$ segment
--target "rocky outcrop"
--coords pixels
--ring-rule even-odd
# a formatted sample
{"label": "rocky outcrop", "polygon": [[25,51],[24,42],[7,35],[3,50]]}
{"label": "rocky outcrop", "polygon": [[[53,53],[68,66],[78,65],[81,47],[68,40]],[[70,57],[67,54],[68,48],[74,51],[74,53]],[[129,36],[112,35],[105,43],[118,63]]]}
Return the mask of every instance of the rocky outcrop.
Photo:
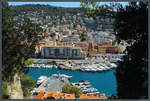
{"label": "rocky outcrop", "polygon": [[24,99],[23,94],[23,92],[21,86],[20,78],[17,73],[16,75],[15,73],[15,75],[12,82],[8,87],[7,90],[8,88],[8,92],[10,99]]}

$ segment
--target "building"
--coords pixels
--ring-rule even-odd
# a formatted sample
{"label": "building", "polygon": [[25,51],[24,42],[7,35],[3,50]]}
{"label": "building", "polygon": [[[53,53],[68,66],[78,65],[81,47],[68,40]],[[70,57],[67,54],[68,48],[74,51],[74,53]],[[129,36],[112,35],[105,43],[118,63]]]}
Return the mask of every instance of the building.
{"label": "building", "polygon": [[63,99],[67,99],[65,100],[70,99],[75,99],[75,95],[74,94],[70,94],[58,92],[41,92],[35,97],[33,98],[36,99],[56,99],[54,100]]}
{"label": "building", "polygon": [[92,40],[89,40],[88,45],[88,50],[91,51],[97,51],[98,49],[98,44]]}
{"label": "building", "polygon": [[124,54],[113,54],[107,53],[105,54],[91,54],[88,56],[93,57],[104,58],[115,59],[116,61],[117,58],[122,59],[122,56],[123,58]]}
{"label": "building", "polygon": [[42,47],[41,50],[41,56],[45,58],[49,58],[62,59],[84,59],[86,55],[85,54],[81,49],[82,48],[77,47],[67,46],[46,46],[46,45]]}
{"label": "building", "polygon": [[67,37],[63,37],[61,41],[63,42],[72,41],[80,41],[79,35],[70,35]]}
{"label": "building", "polygon": [[[35,97],[33,98],[36,99],[49,99],[60,100],[61,99],[68,100],[71,99],[69,100],[75,99],[75,94],[71,94],[58,92],[41,92]],[[90,94],[84,94],[80,95],[79,99],[88,99],[95,100],[93,99],[97,100],[95,99],[99,100],[97,99],[102,100],[107,100],[107,99],[106,95],[102,93],[103,94],[96,94],[98,95]]]}
{"label": "building", "polygon": [[111,45],[100,45],[99,47],[98,45],[98,50],[101,54],[101,52],[104,53],[119,53],[119,48],[116,47]]}
{"label": "building", "polygon": [[80,47],[82,51],[86,52],[87,54],[88,50],[88,45],[89,47],[88,42],[84,41],[85,42],[74,42],[75,47]]}
{"label": "building", "polygon": [[47,40],[43,40],[39,41],[35,47],[35,54],[39,54],[41,51],[41,47],[45,45],[55,45],[56,43],[56,41],[54,40],[51,41]]}
{"label": "building", "polygon": [[106,98],[105,94],[93,95],[95,94],[84,94],[80,95],[80,98],[78,99],[82,99],[93,100],[107,100],[107,96]]}
{"label": "building", "polygon": [[103,43],[101,44],[106,45],[111,45],[111,41],[107,40],[105,40],[101,42]]}
{"label": "building", "polygon": [[84,42],[70,41],[66,41],[68,42],[57,42],[57,46],[68,46],[77,47],[81,48],[82,51],[86,53],[88,52],[88,46],[89,46],[88,42],[84,41]]}
{"label": "building", "polygon": [[87,33],[87,35],[86,40],[89,41],[87,40],[92,40],[98,44],[99,45],[101,45],[103,41],[107,40],[108,42],[109,40],[111,45],[114,40],[115,40],[115,36],[109,36],[108,33],[104,32],[96,32],[98,33],[94,32],[90,32],[92,33]]}
{"label": "building", "polygon": [[98,52],[101,53],[106,53],[106,48],[100,47],[98,47]]}

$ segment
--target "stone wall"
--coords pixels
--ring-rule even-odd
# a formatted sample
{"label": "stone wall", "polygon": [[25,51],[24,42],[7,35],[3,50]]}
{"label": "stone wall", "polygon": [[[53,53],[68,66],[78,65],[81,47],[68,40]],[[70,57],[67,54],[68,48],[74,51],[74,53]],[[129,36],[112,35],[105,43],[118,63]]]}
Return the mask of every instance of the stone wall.
{"label": "stone wall", "polygon": [[16,75],[15,73],[15,75],[12,82],[8,87],[7,90],[8,88],[8,93],[10,97],[10,99],[24,99],[23,94],[23,92],[21,86],[20,78],[17,73]]}

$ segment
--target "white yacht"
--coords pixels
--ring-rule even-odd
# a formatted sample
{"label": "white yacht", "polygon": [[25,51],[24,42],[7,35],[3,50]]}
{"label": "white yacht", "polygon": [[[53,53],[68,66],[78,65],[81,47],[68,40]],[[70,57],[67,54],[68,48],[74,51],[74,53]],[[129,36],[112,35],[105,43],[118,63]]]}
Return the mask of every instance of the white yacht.
{"label": "white yacht", "polygon": [[103,69],[99,68],[96,69],[99,71],[103,71]]}
{"label": "white yacht", "polygon": [[47,76],[40,76],[38,79],[36,84],[38,85],[42,83],[43,81],[47,79]]}
{"label": "white yacht", "polygon": [[57,78],[61,77],[68,78],[72,78],[72,76],[69,76],[65,74],[59,74],[61,73],[57,74],[52,74],[53,77],[59,77]]}
{"label": "white yacht", "polygon": [[115,68],[118,66],[114,63],[111,63],[111,65]]}
{"label": "white yacht", "polygon": [[102,63],[98,64],[103,67],[104,70],[110,69],[109,68],[106,64]]}
{"label": "white yacht", "polygon": [[85,68],[84,71],[90,71],[90,69],[89,68]]}

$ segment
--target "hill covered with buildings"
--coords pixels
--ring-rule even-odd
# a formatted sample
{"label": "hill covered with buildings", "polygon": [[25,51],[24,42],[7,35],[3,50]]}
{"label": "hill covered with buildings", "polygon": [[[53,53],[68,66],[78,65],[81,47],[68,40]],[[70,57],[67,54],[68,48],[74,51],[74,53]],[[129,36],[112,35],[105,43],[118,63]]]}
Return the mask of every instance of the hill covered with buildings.
{"label": "hill covered with buildings", "polygon": [[21,5],[19,6],[10,6],[12,7],[12,11],[11,16],[12,16],[14,20],[18,21],[19,23],[27,19],[40,26],[42,29],[39,33],[39,35],[44,37],[37,45],[36,50],[36,54],[41,57],[41,56],[45,58],[68,58],[83,59],[90,54],[113,53],[119,53],[122,51],[116,46],[114,46],[114,42],[116,42],[116,38],[113,34],[113,24],[115,20],[115,19],[109,17],[105,18],[102,17],[99,19],[94,20],[93,18],[90,18],[83,14],[83,12],[81,8],[70,8],[56,7],[48,5]]}

